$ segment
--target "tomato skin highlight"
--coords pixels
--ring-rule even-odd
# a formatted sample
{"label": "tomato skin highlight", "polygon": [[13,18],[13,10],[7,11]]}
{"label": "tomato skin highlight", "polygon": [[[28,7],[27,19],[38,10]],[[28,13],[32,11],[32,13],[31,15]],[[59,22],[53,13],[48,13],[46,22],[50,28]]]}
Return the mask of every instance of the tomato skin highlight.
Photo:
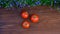
{"label": "tomato skin highlight", "polygon": [[22,24],[22,27],[26,29],[30,28],[30,22],[26,21],[25,20]]}
{"label": "tomato skin highlight", "polygon": [[37,23],[39,20],[39,16],[35,14],[33,14],[30,19],[31,19],[31,20],[33,23]]}
{"label": "tomato skin highlight", "polygon": [[21,14],[22,18],[28,18],[29,15],[27,11],[23,11]]}

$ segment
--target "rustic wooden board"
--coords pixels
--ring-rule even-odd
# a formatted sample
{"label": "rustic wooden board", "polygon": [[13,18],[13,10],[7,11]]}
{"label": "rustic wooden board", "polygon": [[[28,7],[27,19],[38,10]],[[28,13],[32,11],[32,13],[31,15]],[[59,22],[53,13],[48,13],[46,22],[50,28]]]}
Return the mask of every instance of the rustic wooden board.
{"label": "rustic wooden board", "polygon": [[23,18],[22,19],[20,15],[21,9],[17,8],[19,9],[12,9],[14,10],[10,9],[11,10],[4,9],[0,9],[0,34],[60,34],[60,13],[59,13],[54,9],[50,7],[44,6],[40,6],[36,7],[24,8],[22,8],[26,10],[30,13],[28,14],[33,14],[34,13],[39,15],[40,19],[40,20],[37,24],[33,24],[29,19],[25,19],[31,22],[31,27],[29,29],[25,29],[21,27],[21,24],[24,19]]}

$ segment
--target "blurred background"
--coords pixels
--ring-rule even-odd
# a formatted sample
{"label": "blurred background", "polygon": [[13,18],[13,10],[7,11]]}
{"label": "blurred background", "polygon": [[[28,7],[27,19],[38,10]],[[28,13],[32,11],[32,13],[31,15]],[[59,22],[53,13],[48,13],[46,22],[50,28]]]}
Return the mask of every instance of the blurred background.
{"label": "blurred background", "polygon": [[38,6],[51,6],[57,8],[55,7],[60,7],[60,0],[0,0],[0,8],[7,8],[16,7],[17,9],[17,7],[21,8],[25,7]]}

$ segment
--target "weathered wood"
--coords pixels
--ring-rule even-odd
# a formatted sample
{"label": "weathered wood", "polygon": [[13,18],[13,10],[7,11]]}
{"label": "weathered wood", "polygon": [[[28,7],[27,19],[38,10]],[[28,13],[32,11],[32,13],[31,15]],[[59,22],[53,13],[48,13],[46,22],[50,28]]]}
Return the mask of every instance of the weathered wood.
{"label": "weathered wood", "polygon": [[31,27],[28,29],[23,29],[21,26],[21,24],[24,19],[20,17],[22,16],[18,15],[21,13],[18,13],[22,11],[19,9],[12,10],[0,9],[0,34],[60,34],[60,13],[58,13],[55,9],[48,7],[43,6],[41,7],[36,7],[32,8],[34,7],[27,8],[23,8],[29,12],[29,14],[31,14],[35,13],[39,15],[40,19],[39,23],[35,24],[33,24],[28,18],[27,21],[28,19],[31,23]]}

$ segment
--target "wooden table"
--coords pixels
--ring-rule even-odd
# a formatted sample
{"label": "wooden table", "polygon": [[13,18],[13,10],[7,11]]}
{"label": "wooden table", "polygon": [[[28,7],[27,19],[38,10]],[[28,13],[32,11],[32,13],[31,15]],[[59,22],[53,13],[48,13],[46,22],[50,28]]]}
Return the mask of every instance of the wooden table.
{"label": "wooden table", "polygon": [[28,11],[30,13],[28,14],[33,14],[34,13],[39,15],[40,19],[38,23],[37,24],[33,24],[29,19],[25,19],[28,20],[31,24],[31,25],[29,29],[25,29],[21,27],[21,23],[22,23],[24,19],[22,17],[21,19],[20,12],[21,14],[21,9],[19,8],[15,9],[17,8],[6,10],[8,9],[0,9],[0,34],[60,34],[60,13],[58,12],[56,12],[58,11],[50,7],[44,6],[37,6],[37,7],[23,8],[24,9]]}

